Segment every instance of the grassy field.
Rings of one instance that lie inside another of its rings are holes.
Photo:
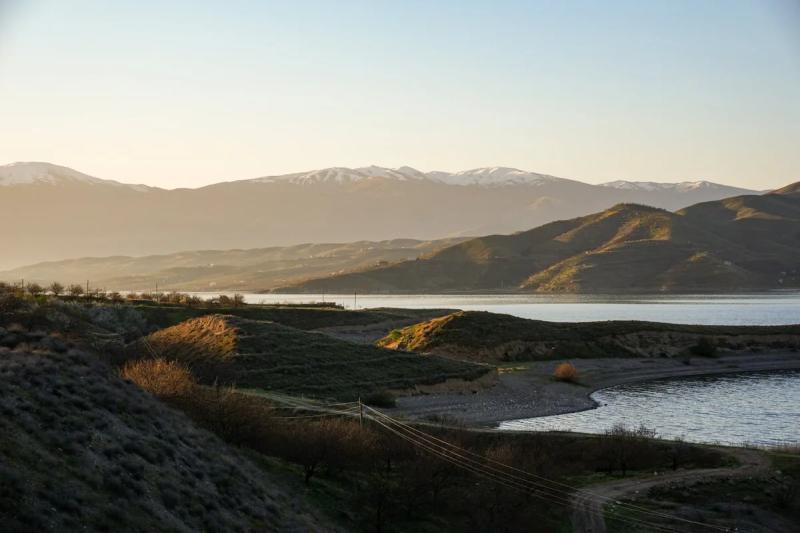
[[[429,357],[341,341],[318,333],[308,332],[271,322],[259,321],[228,315],[211,315],[186,321],[176,326],[157,331],[147,337],[147,342],[158,357],[179,361],[186,365],[205,383],[217,382],[234,384],[238,387],[350,400],[377,392],[440,383],[448,379],[475,379],[490,371],[490,367],[433,356]],[[147,347],[140,341],[128,349],[132,356],[152,356]]]

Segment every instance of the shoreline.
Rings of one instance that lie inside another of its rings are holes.
[[[529,362],[500,367],[498,383],[489,389],[469,394],[449,393],[409,396],[397,398],[397,406],[387,411],[418,420],[442,419],[471,426],[494,427],[503,421],[549,416],[593,409],[599,405],[589,396],[598,390],[629,383],[638,383],[662,379],[676,379],[712,375],[800,370],[800,353],[787,351],[756,353],[751,352],[727,354],[714,358],[691,358],[688,365],[680,360],[663,358],[577,359]],[[556,365],[567,361],[571,362],[580,370],[578,383],[555,382],[551,376]]]

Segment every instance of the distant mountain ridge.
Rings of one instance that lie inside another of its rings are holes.
[[[350,291],[371,292],[415,292],[515,290],[546,293],[731,291],[800,288],[800,186],[800,182],[765,195],[745,195],[697,204],[675,212],[636,204],[619,204],[600,212],[577,218],[553,222],[527,231],[509,235],[494,235],[469,240],[441,250],[419,260],[307,281],[280,289],[284,292]]]
[[[334,167],[302,172],[222,182],[206,186],[211,187],[228,183],[287,183],[309,185],[326,183],[345,184],[374,179],[384,179],[400,181],[428,181],[450,185],[504,186],[509,185],[539,185],[547,183],[572,182],[588,185],[579,181],[507,167],[486,167],[454,172],[433,171],[426,173],[408,166],[389,168],[373,165],[359,168]],[[113,180],[96,178],[67,167],[43,162],[16,162],[0,166],[0,186],[30,185],[78,183],[130,187],[140,191],[164,189],[138,184],[128,184]],[[649,191],[662,190],[690,191],[704,188],[748,193],[756,191],[724,185],[703,180],[691,182],[665,183],[620,180],[597,185],[616,189]]]
[[[64,284],[90,281],[92,286],[112,290],[152,291],[157,283],[161,290],[175,289],[201,291],[229,290],[250,291],[266,289],[315,277],[366,268],[379,264],[414,259],[465,240],[465,237],[430,241],[403,239],[376,242],[364,241],[349,243],[326,243],[241,250],[203,250],[137,257],[119,256],[82,258],[39,263],[0,273],[0,280],[10,281],[23,279],[46,285],[56,280]]]
[[[700,187],[620,188],[592,184],[504,167],[495,167],[456,172],[422,172],[406,166],[395,169],[373,166],[354,169],[338,168],[220,183],[194,189],[165,189],[98,179],[65,167],[44,163],[17,163],[0,167],[0,239],[5,244],[0,259],[0,271],[27,264],[89,256],[140,256],[172,253],[176,250],[245,249],[327,242],[381,241],[402,238],[426,240],[522,231],[557,219],[584,215],[623,202],[647,204],[668,209],[678,209],[701,201],[714,200],[751,191],[715,184]]]

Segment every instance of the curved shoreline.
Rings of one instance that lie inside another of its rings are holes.
[[[492,388],[471,394],[449,393],[413,396],[398,399],[395,413],[415,419],[447,419],[468,425],[494,427],[503,421],[541,417],[595,409],[599,405],[589,396],[596,391],[618,385],[670,378],[693,377],[734,373],[800,370],[800,352],[777,352],[727,354],[716,358],[692,358],[688,364],[674,359],[570,359],[578,367],[580,374],[578,384],[556,382],[551,378],[554,367],[565,360],[533,362],[502,367],[498,383]]]

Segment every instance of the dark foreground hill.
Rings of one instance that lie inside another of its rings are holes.
[[[394,331],[377,343],[385,347],[429,353],[469,360],[495,362],[588,357],[646,357],[713,356],[719,351],[800,350],[800,325],[778,326],[704,326],[628,321],[569,323],[530,320],[507,315],[484,312],[466,312],[462,311]]]
[[[288,531],[324,530],[329,527],[299,510],[297,501],[240,452],[193,424],[186,416],[166,406],[131,383],[121,380],[96,358],[77,351],[47,352],[39,342],[47,336],[16,331],[0,334],[0,399],[0,522],[2,531]],[[19,342],[20,349],[8,349]]]
[[[592,215],[552,223],[512,235],[495,235],[465,241],[419,260],[314,280],[286,287],[283,291],[429,291],[518,290],[536,292],[671,292],[767,290],[800,287],[800,185],[795,184],[769,194],[740,196],[699,204],[674,212],[633,204],[621,204]]]
[[[178,361],[189,367],[202,382],[235,384],[239,388],[264,390],[350,400],[372,393],[437,384],[450,379],[474,380],[488,373],[490,367],[438,357],[423,357],[419,355],[341,341],[322,334],[304,331],[271,322],[250,320],[228,315],[211,315],[190,320],[156,332],[133,345],[130,350],[136,356],[148,355]]]

